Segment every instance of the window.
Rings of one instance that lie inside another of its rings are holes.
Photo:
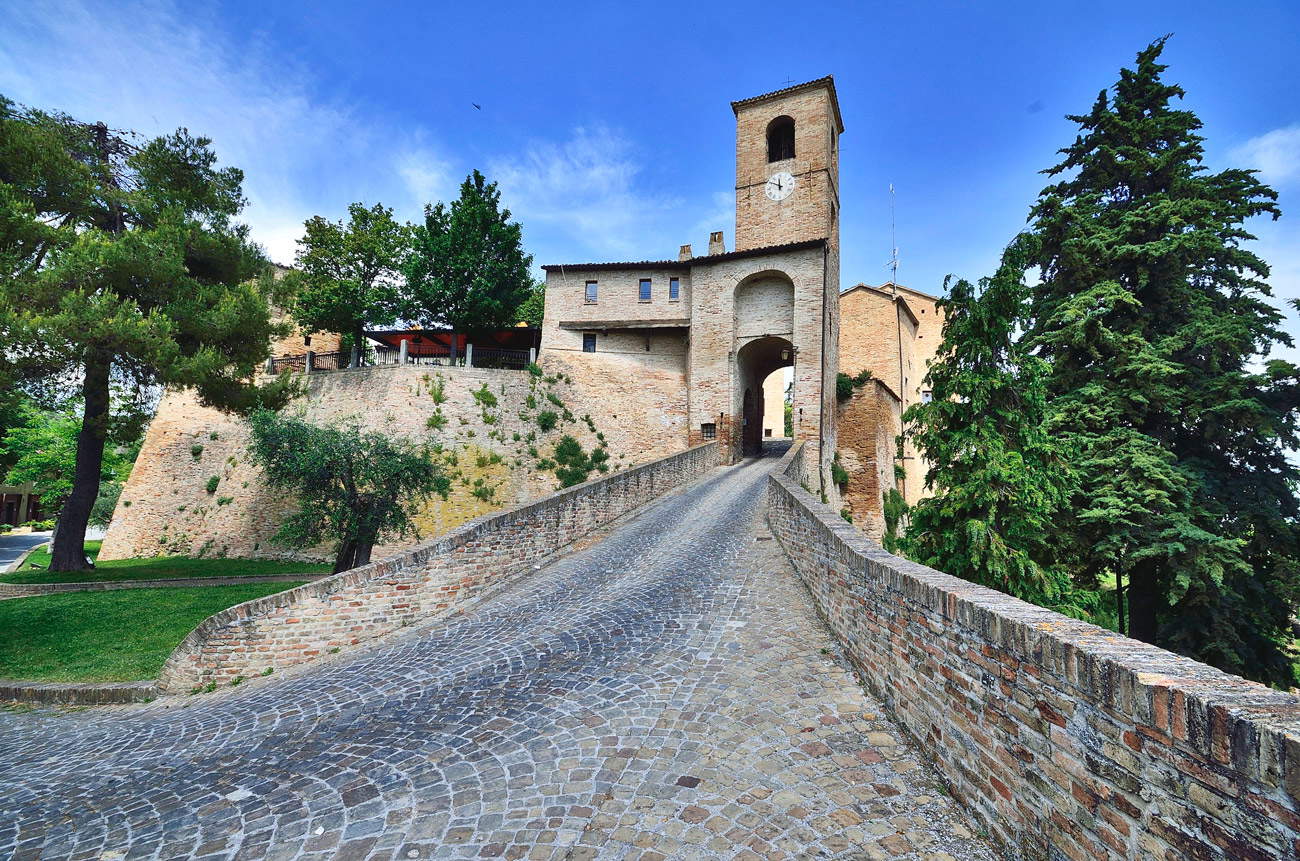
[[[594,281],[587,281],[585,285],[585,302],[589,304],[594,304],[597,302],[598,292],[598,282]]]
[[[596,334],[592,333],[583,333],[583,352],[595,353],[596,349]]]
[[[669,301],[679,301],[680,283],[678,278],[674,277],[669,280]]]
[[[703,439],[716,439],[716,423],[702,423],[700,427],[701,431],[701,435]]]
[[[768,162],[775,162],[795,158],[795,122],[790,116],[781,116],[771,121],[767,128]]]
[[[639,302],[650,302],[652,298],[652,279],[640,279],[639,284]]]

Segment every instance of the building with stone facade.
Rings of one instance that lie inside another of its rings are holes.
[[[872,533],[880,533],[883,494],[893,486],[911,503],[924,493],[925,468],[909,445],[899,448],[903,412],[922,397],[921,380],[939,342],[941,321],[935,298],[900,285],[858,286],[839,293],[839,135],[844,131],[833,80],[829,77],[731,103],[736,119],[736,250],[724,249],[722,232],[712,233],[707,254],[698,256],[685,244],[676,260],[548,265],[542,356],[574,367],[577,377],[607,389],[611,412],[646,412],[648,398],[663,419],[658,431],[685,444],[718,437],[731,460],[757,452],[763,438],[783,437],[784,380],[779,370],[792,367],[793,437],[816,447],[824,493],[836,497],[828,468],[838,449],[851,480],[843,492],[847,510]],[[873,379],[844,404],[835,402],[835,381],[839,370],[854,375],[870,369]]]
[[[793,436],[809,443],[822,467],[822,489],[833,493],[828,472],[835,449],[839,271],[839,135],[844,131],[833,80],[828,77],[731,103],[736,120],[736,250],[725,250],[722,231],[712,234],[707,254],[697,256],[684,244],[675,260],[546,265],[546,298],[541,353],[544,359],[573,366],[577,377],[592,383],[608,379],[610,413],[642,411],[647,398],[661,407],[663,433],[683,446],[717,438],[730,461],[760,451],[763,437],[764,381],[781,368],[792,367]]]

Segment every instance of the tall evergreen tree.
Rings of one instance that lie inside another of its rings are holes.
[[[515,325],[518,309],[535,287],[528,270],[533,258],[523,252],[521,226],[511,220],[511,211],[502,208],[496,183],[489,183],[477,169],[462,184],[459,198],[448,206],[440,202],[425,209],[425,223],[414,228],[414,249],[405,269],[411,302],[410,316],[426,326],[446,326],[454,332],[476,334]]]
[[[945,284],[943,339],[925,380],[933,399],[910,408],[904,418],[929,465],[927,483],[934,494],[913,506],[902,549],[911,558],[967,580],[984,584],[1040,605],[1077,612],[1072,585],[1061,547],[1052,541],[1052,523],[1068,500],[1071,476],[1066,460],[1045,432],[1047,364],[1027,353],[1016,337],[1028,291],[1024,281],[1026,261],[1033,248],[1032,237],[1021,237],[1007,249],[996,275],[981,279],[977,288],[965,280]]]
[[[148,141],[60,114],[24,108],[0,96],[0,344],[0,376],[34,390],[55,391],[79,387],[81,415],[73,473],[53,542],[51,570],[70,571],[85,568],[84,533],[99,490],[106,441],[117,423],[139,424],[143,393],[162,385],[194,388],[206,404],[233,410],[283,402],[292,389],[286,379],[261,388],[251,382],[277,329],[270,323],[267,300],[271,282],[264,257],[234,218],[244,205],[241,170],[219,166],[209,140],[183,130]],[[115,410],[110,384],[129,394]]]
[[[1073,449],[1079,481],[1068,526],[1080,549],[1078,577],[1086,586],[1113,572],[1127,592],[1132,635],[1239,673],[1279,684],[1292,684],[1296,675],[1285,647],[1294,602],[1299,535],[1295,469],[1285,455],[1297,445],[1298,376],[1291,363],[1265,360],[1273,346],[1291,343],[1269,301],[1268,265],[1245,247],[1245,220],[1258,215],[1277,217],[1276,194],[1247,170],[1206,171],[1197,115],[1173,106],[1184,90],[1163,80],[1162,38],[1139,53],[1135,69],[1124,69],[1113,93],[1102,90],[1089,114],[1070,117],[1082,130],[1048,174],[1060,179],[1043,191],[1031,214],[1043,282],[1033,293],[1025,342],[1049,363],[1050,429]]]

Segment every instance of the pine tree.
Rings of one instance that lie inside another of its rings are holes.
[[[1298,543],[1296,473],[1285,454],[1297,446],[1298,369],[1284,361],[1264,361],[1274,345],[1291,343],[1268,296],[1268,266],[1242,244],[1252,238],[1243,223],[1257,214],[1278,217],[1276,194],[1247,170],[1206,171],[1197,115],[1171,105],[1184,91],[1162,80],[1162,38],[1139,53],[1135,69],[1124,69],[1113,93],[1102,91],[1089,114],[1070,117],[1082,130],[1048,174],[1061,179],[1044,190],[1030,215],[1043,282],[1033,293],[1025,343],[1048,363],[1049,429],[1072,449],[1079,478],[1068,527],[1080,550],[1076,578],[1087,587],[1112,573],[1127,592],[1132,635],[1233,671],[1278,684],[1293,684],[1295,673],[1285,647],[1294,600]]]
[[[448,206],[440,203],[425,208],[425,223],[414,228],[414,249],[405,269],[411,301],[409,315],[425,326],[446,326],[456,333],[478,334],[515,325],[518,310],[535,286],[528,270],[533,258],[523,252],[521,225],[511,221],[511,211],[501,208],[497,183],[489,183],[477,169],[462,184],[459,198]]]
[[[992,587],[1040,605],[1079,612],[1060,546],[1052,541],[1052,524],[1067,500],[1071,475],[1064,459],[1045,431],[1047,367],[1043,361],[1027,354],[1015,338],[1027,293],[1024,276],[1032,239],[1024,236],[1007,249],[998,272],[975,286],[964,280],[945,283],[943,339],[925,380],[933,399],[910,408],[904,419],[929,465],[926,482],[934,493],[913,506],[902,548],[909,557],[959,577]]]
[[[139,425],[149,393],[161,385],[193,388],[208,405],[237,410],[283,403],[293,390],[286,378],[260,388],[251,382],[278,330],[270,323],[267,301],[271,284],[267,263],[244,227],[232,221],[244,205],[241,170],[219,166],[209,140],[182,130],[149,141],[60,114],[24,108],[0,96],[0,337],[6,349],[0,359],[0,377],[67,402],[68,388],[78,387],[81,415],[74,466],[53,542],[51,570],[70,571],[86,568],[83,535],[100,486],[106,441],[119,425]]]

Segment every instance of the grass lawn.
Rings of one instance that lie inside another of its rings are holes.
[[[333,567],[329,564],[319,564],[255,559],[163,557],[97,562],[95,570],[79,572],[49,572],[50,556],[47,549],[39,549],[31,554],[18,572],[0,575],[0,582],[33,584],[96,581],[110,581],[264,575],[277,574],[328,573]],[[100,549],[100,541],[86,541],[86,554],[95,559]]]
[[[271,583],[228,586],[139,589],[61,594],[0,601],[0,679],[61,682],[130,681],[155,678],[169,654],[190,631],[209,615],[239,603],[290,588],[299,583]]]

